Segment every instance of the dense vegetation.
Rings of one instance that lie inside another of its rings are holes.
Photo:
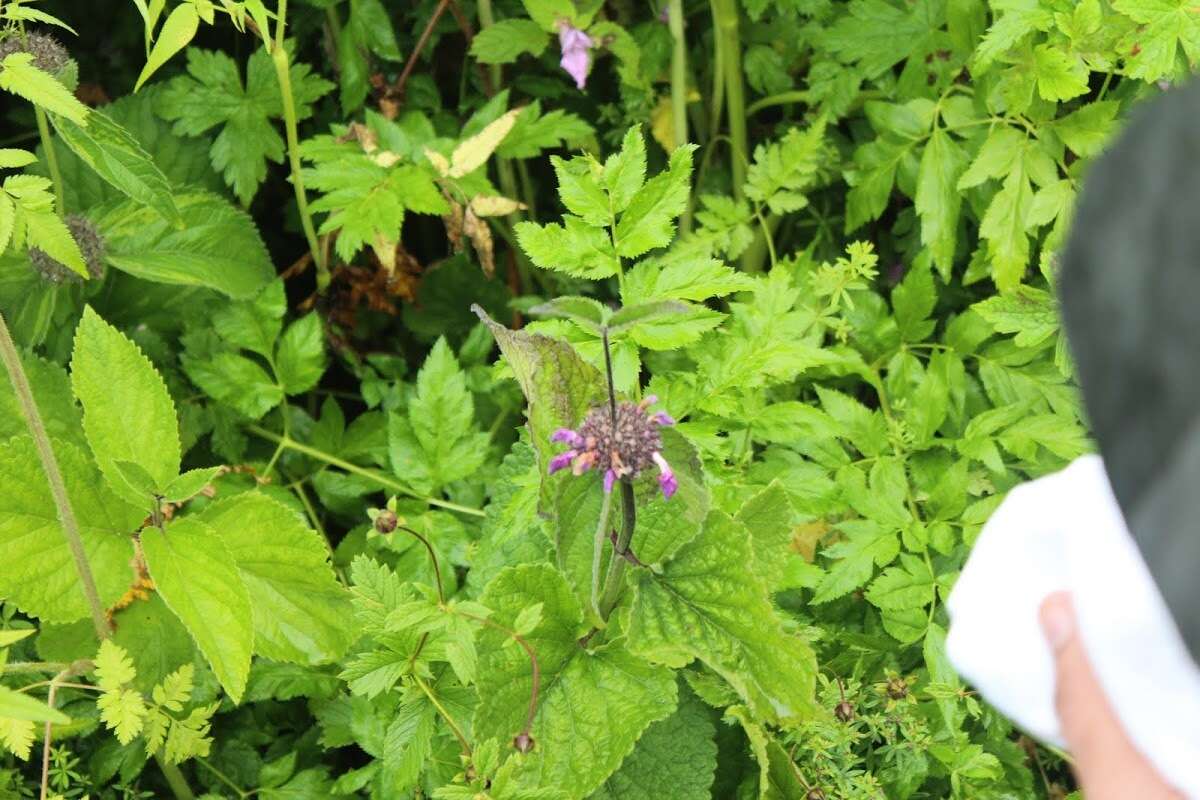
[[[424,0],[108,0],[94,3],[0,0],[0,87],[5,93],[0,228],[0,548],[0,797],[467,798],[1062,798],[1072,787],[1061,759],[1020,734],[964,686],[946,660],[944,599],[983,521],[1015,483],[1060,467],[1089,447],[1053,302],[1055,262],[1086,167],[1137,101],[1186,76],[1200,50],[1200,19],[1190,0]]]

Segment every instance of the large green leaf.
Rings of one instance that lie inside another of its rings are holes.
[[[45,475],[31,437],[19,435],[0,444],[0,549],[5,563],[0,572],[0,593],[19,609],[46,622],[65,623],[86,617],[89,611]],[[121,596],[132,577],[129,565],[133,552],[131,536],[143,518],[145,512],[130,506],[109,490],[86,455],[77,447],[55,439],[53,445],[102,603],[108,606]]]
[[[181,455],[177,418],[173,402],[161,377],[137,345],[99,317],[90,307],[86,307],[76,332],[72,364],[72,387],[84,410],[83,426],[89,444],[102,472],[116,491],[131,502],[149,508],[151,499],[136,486],[131,486],[121,468],[122,462],[138,465],[153,480],[155,490],[162,490],[178,475]]]
[[[59,137],[85,163],[108,183],[138,203],[152,208],[172,225],[183,225],[183,220],[175,204],[171,187],[166,177],[131,133],[103,112],[97,110],[88,115],[86,124],[80,125],[64,117],[51,117]]]
[[[261,493],[243,493],[206,508],[200,519],[223,538],[245,585],[253,610],[255,651],[274,660],[307,663],[329,662],[341,655],[357,636],[347,591],[337,581],[330,566],[326,543],[291,509]]]
[[[708,800],[717,763],[717,746],[714,740],[715,731],[711,711],[690,693],[681,694],[679,705],[674,714],[650,726],[621,766],[592,796],[592,800]]]
[[[766,587],[754,572],[754,557],[747,529],[724,513],[712,511],[701,534],[682,547],[659,575],[647,569],[639,574],[629,629],[629,647],[635,652],[667,666],[681,667],[698,657],[725,678],[741,694],[760,718],[786,724],[795,722],[811,710],[816,670],[815,657],[805,642],[785,633],[768,599]]]
[[[72,397],[70,380],[65,370],[58,365],[28,353],[22,353],[21,360],[43,423],[47,431],[52,437],[84,445],[84,440],[79,410]],[[0,441],[28,432],[24,415],[10,381],[6,378],[0,380]]]
[[[187,629],[212,668],[219,682],[235,703],[239,702],[246,685],[254,642],[253,613],[246,587],[224,539],[206,524],[190,517],[172,522],[165,532],[157,528],[148,528],[141,533],[141,542],[146,562],[159,594]]]
[[[650,665],[630,654],[618,641],[588,650],[578,640],[586,632],[581,609],[562,574],[547,564],[509,567],[490,583],[481,600],[494,611],[494,621],[511,628],[521,610],[542,603],[541,621],[526,639],[536,653],[541,671],[541,691],[532,729],[535,747],[518,766],[518,781],[526,787],[555,787],[572,799],[587,797],[619,767],[649,724],[666,717],[675,709],[677,688],[670,670]],[[522,729],[528,708],[532,678],[531,662],[522,648],[505,645],[509,637],[489,628],[481,633],[478,683],[480,702],[476,709],[474,731],[480,739],[496,738],[506,745]]]
[[[98,210],[95,221],[106,241],[106,260],[114,267],[141,278],[164,283],[211,288],[236,299],[250,297],[275,275],[274,267],[264,244],[250,216],[219,196],[205,192],[189,191],[176,195],[175,201],[186,226],[181,229],[175,228],[152,209],[138,206],[131,201],[107,204]]]

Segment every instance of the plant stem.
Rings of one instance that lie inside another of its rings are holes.
[[[47,116],[41,107],[35,105],[34,110],[41,143],[46,156],[46,161],[54,189],[56,200],[56,211],[61,216],[65,215],[64,184],[56,153],[50,134]]]
[[[419,676],[414,673],[412,677],[417,684],[444,719],[462,748],[464,755],[471,757],[473,753],[471,746],[457,723]]]
[[[739,12],[736,0],[711,0],[715,34],[723,72],[729,133],[733,151],[731,166],[734,198],[740,201],[743,197],[748,155],[745,97],[742,69],[741,46],[739,35]]]
[[[57,513],[87,601],[96,633],[101,640],[106,639],[111,632],[82,541],[79,527],[68,496],[62,474],[34,398],[17,350],[4,317],[0,313],[0,357],[12,383],[28,428],[33,439],[56,506]]]
[[[605,542],[608,537],[609,523],[612,501],[612,493],[605,490],[595,535],[592,568],[591,605],[596,614],[600,618],[600,581],[602,558]]]
[[[528,736],[531,732],[534,719],[536,714],[541,684],[541,676],[540,665],[534,650],[527,640],[515,631],[505,627],[489,619],[455,609],[453,613],[506,634],[523,649],[530,660],[531,668],[531,693],[525,723],[521,734]]]
[[[397,529],[402,530],[413,536],[423,544],[427,552],[435,574],[437,592],[440,605],[444,605],[446,600],[444,592],[442,577],[438,559],[435,551],[428,539],[424,536],[411,528],[403,525],[397,525]]]
[[[424,49],[437,23],[449,4],[449,0],[440,0],[418,39],[395,85],[395,91],[402,96],[407,82],[415,66],[417,60]]]
[[[27,672],[58,672],[69,666],[63,662],[13,662],[6,665],[0,666],[0,674],[13,674]]]
[[[301,443],[256,425],[248,425],[244,429],[260,437],[348,472],[374,481],[382,487],[405,496],[420,500],[430,505],[459,513],[480,517],[485,516],[484,512],[478,509],[435,498],[423,496],[404,485],[373,470],[356,465],[313,447]]]
[[[178,766],[168,762],[164,759],[160,752],[155,752],[154,758],[173,793],[178,800],[194,800],[195,796]]]
[[[617,603],[624,581],[624,573],[628,563],[625,557],[636,526],[636,509],[633,484],[626,480],[618,481],[621,488],[621,496],[623,519],[623,527],[613,550],[603,592],[600,603],[600,611],[601,619],[606,621]]]
[[[329,285],[330,277],[327,264],[321,249],[309,208],[301,170],[295,102],[291,88],[289,59],[284,44],[284,37],[287,9],[287,0],[278,0],[275,43],[270,52],[281,94],[290,171],[301,224],[316,268],[318,292],[322,291]]]
[[[688,93],[686,41],[684,33],[683,4],[681,0],[668,0],[668,23],[673,42],[671,66],[671,99],[674,147],[680,147],[688,142],[688,122],[687,115]],[[690,230],[691,222],[690,214],[686,210],[679,223],[679,233],[684,235]]]

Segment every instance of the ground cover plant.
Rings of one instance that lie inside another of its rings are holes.
[[[4,93],[0,200],[0,797],[589,799],[594,798],[1064,798],[1073,788],[1061,757],[1017,732],[957,678],[944,655],[945,597],[982,524],[1011,486],[1060,467],[1090,447],[1053,301],[1056,260],[1086,168],[1140,100],[1183,80],[1199,52],[1200,16],[1183,0],[416,0],[105,0],[91,4],[0,0],[0,88]]]

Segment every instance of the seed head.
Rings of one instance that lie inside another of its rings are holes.
[[[805,794],[805,800],[826,800],[826,794],[819,788],[812,788]]]
[[[70,59],[68,52],[53,36],[34,32],[23,34],[13,32],[0,41],[0,61],[12,53],[25,52],[33,56],[33,65],[39,69],[52,75],[57,75],[67,64]]]
[[[391,510],[385,509],[376,513],[373,523],[374,529],[381,534],[389,534],[395,531],[399,521],[397,515]]]
[[[513,741],[513,747],[521,753],[526,754],[532,751],[535,746],[535,742],[532,736],[527,733],[523,732],[515,737]]]
[[[652,465],[658,468],[660,487],[665,497],[670,498],[678,488],[678,482],[669,464],[662,455],[661,426],[674,424],[674,420],[665,412],[650,412],[648,408],[658,400],[651,394],[639,403],[624,402],[617,404],[615,415],[609,406],[599,406],[591,409],[577,430],[561,428],[552,435],[551,441],[567,444],[570,449],[554,457],[549,464],[549,472],[553,473],[570,465],[577,476],[596,466],[604,471],[604,490],[610,493],[616,479],[636,476]]]
[[[893,677],[888,680],[886,687],[886,691],[889,697],[893,700],[901,700],[907,697],[909,693],[909,689],[908,685],[904,679],[899,677]]]
[[[855,717],[855,711],[854,706],[844,699],[835,706],[834,713],[838,720],[842,722],[851,722]]]
[[[64,221],[81,253],[89,274],[94,280],[104,276],[104,242],[95,225],[86,216],[71,213]],[[83,280],[78,274],[39,248],[31,247],[27,253],[35,270],[49,283],[56,284],[71,282],[77,283]]]

